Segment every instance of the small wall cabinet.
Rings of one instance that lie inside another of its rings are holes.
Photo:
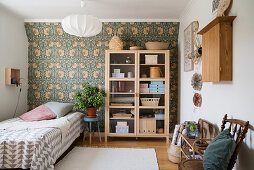
[[[9,68],[5,68],[5,84],[8,85],[15,85],[20,83],[20,69]]]
[[[213,82],[228,81],[232,81],[232,42],[233,37],[232,35],[233,31],[233,27],[232,25],[233,21],[237,16],[227,16],[225,17],[218,17],[216,18],[199,32],[202,36],[202,78],[203,82]]]

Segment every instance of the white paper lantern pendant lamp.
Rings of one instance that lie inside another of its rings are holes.
[[[65,32],[71,35],[77,36],[80,37],[90,37],[98,35],[101,32],[102,28],[102,24],[99,19],[93,16],[89,15],[72,15],[65,17],[62,22],[62,27]],[[81,6],[83,6],[84,1],[81,1]]]

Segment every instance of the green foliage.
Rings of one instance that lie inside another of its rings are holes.
[[[190,127],[191,133],[192,133],[196,132],[197,128],[197,124],[192,122],[190,122],[190,123],[186,125],[186,127]]]
[[[74,97],[75,101],[74,108],[76,110],[82,110],[86,108],[90,108],[94,107],[98,109],[100,107],[103,105],[103,99],[106,95],[105,91],[104,90],[100,90],[97,86],[92,86],[88,83],[86,82],[82,84],[83,88],[83,90],[81,90],[77,91]]]

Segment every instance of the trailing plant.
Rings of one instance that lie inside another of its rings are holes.
[[[186,125],[186,127],[190,127],[191,133],[192,133],[196,132],[197,128],[198,128],[196,123],[190,122],[190,123]]]
[[[97,109],[103,105],[103,99],[106,95],[106,93],[104,90],[100,90],[97,86],[92,86],[88,83],[86,82],[82,84],[83,88],[83,89],[76,92],[74,97],[75,101],[74,108],[76,110],[82,110],[86,108],[97,108]]]

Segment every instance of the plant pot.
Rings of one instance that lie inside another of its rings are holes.
[[[187,134],[187,137],[191,139],[196,139],[196,135],[191,134]]]
[[[96,114],[97,108],[87,108],[88,115],[87,118],[95,118],[98,116]]]

